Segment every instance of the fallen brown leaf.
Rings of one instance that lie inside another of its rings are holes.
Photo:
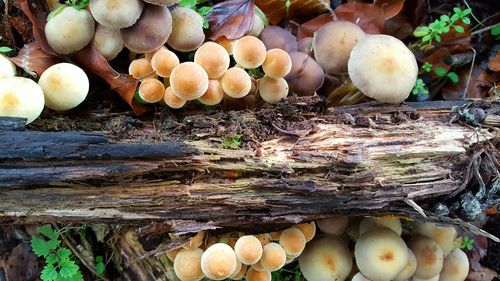
[[[46,18],[47,14],[40,8],[36,9],[35,14],[30,8],[29,4],[27,0],[20,0],[20,7],[25,15],[29,18],[33,26],[33,36],[41,49],[42,49],[48,54],[56,56],[58,55],[49,45],[45,36],[45,31],[44,31],[46,23]]]
[[[53,55],[46,52],[38,45],[38,41],[34,41],[24,46],[20,51],[16,57],[8,58],[15,64],[26,72],[34,77],[41,75],[45,70],[54,64],[58,63],[63,61],[58,57]]]
[[[339,6],[334,10],[335,15],[337,16],[339,20],[344,20],[349,21],[355,23],[368,34],[378,34],[383,32],[384,28],[385,21],[384,14],[384,10],[380,7],[372,4],[357,2],[349,2],[351,3],[346,3]]]
[[[488,68],[493,71],[498,72],[500,71],[500,51],[497,51],[495,57],[491,58],[488,64]]]
[[[329,13],[325,13],[306,22],[302,24],[298,27],[297,35],[297,39],[299,40],[306,37],[313,37],[314,33],[322,26],[325,24],[334,20],[333,16]]]
[[[297,20],[307,16],[315,15],[323,13],[330,10],[330,1],[326,0],[291,0],[290,5],[288,19]],[[287,17],[287,13],[285,3],[285,1],[281,0],[256,0],[255,3],[264,13],[268,19],[271,24],[276,25],[280,23],[284,19]]]
[[[378,6],[382,8],[384,13],[384,18],[387,20],[394,17],[400,13],[404,6],[405,1],[403,0],[374,0],[373,4]]]
[[[236,39],[242,37],[252,29],[254,18],[254,0],[229,0],[217,4],[213,6],[213,10],[207,17],[210,28],[210,40],[216,40],[222,37],[225,37],[229,39]]]

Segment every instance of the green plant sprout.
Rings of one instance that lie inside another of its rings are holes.
[[[98,276],[103,276],[105,271],[105,265],[103,261],[104,260],[102,256],[97,256],[96,258],[95,256],[96,268],[96,272]]]
[[[75,8],[79,10],[83,9],[89,4],[89,0],[66,0],[65,2],[66,4]]]
[[[7,54],[11,52],[12,51],[14,50],[6,46],[0,46],[0,53],[3,54]],[[4,37],[0,36],[0,40]]]
[[[195,11],[200,14],[203,18],[204,19],[203,24],[203,28],[208,30],[209,26],[209,25],[208,21],[206,17],[213,11],[213,8],[208,6],[204,6],[196,9],[196,5],[206,2],[208,1],[206,0],[180,0],[179,2],[179,6],[189,8]]]
[[[227,149],[238,149],[240,146],[242,142],[242,135],[238,134],[234,134],[234,135],[222,137],[221,144],[222,148]]]
[[[447,71],[446,69],[439,67],[438,67],[434,69],[434,72],[440,79],[446,77],[451,81],[456,84],[459,82],[459,78],[458,74],[452,71]],[[412,94],[415,95],[421,94],[424,95],[428,95],[429,93],[427,86],[421,78],[418,78],[414,87],[412,90]],[[432,69],[433,65],[428,62],[425,62],[421,67],[419,71],[419,74],[428,73],[432,71]]]
[[[500,23],[496,25],[490,30],[491,35],[495,37],[495,40],[500,40]]]
[[[429,92],[426,85],[421,78],[418,78],[414,87],[412,90],[412,94],[414,95],[418,95],[419,93],[423,95],[428,95],[429,93]]]
[[[460,246],[460,249],[464,249],[471,250],[473,249],[473,245],[475,241],[474,239],[470,239],[468,236],[464,236],[462,239]]]
[[[67,248],[62,246],[59,238],[63,234],[65,230],[54,231],[50,225],[45,225],[40,228],[40,233],[44,236],[33,236],[31,240],[31,246],[33,251],[37,257],[43,257],[45,260],[45,264],[40,277],[43,281],[83,281],[83,277],[79,267],[71,257],[71,251]]]

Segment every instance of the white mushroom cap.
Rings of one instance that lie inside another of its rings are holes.
[[[240,269],[236,274],[232,274],[229,278],[229,279],[234,280],[241,280],[245,275],[248,269],[248,266],[246,265],[242,265]]]
[[[140,17],[143,9],[143,2],[140,0],[90,0],[89,7],[92,15],[97,22],[103,25],[113,28],[123,28],[132,26]]]
[[[405,243],[398,234],[389,228],[382,227],[378,228],[373,228],[361,235],[356,242],[354,252],[357,266],[362,274],[373,281],[388,281],[392,280],[404,269],[408,262],[408,251]]]
[[[403,234],[402,233],[402,226],[400,221],[398,218],[380,217],[382,218],[374,217],[366,217],[360,222],[359,229],[359,234],[362,234],[374,227],[386,227],[391,229],[399,235]]]
[[[120,52],[123,48],[123,41],[119,29],[111,28],[103,25],[97,24],[93,41],[92,40],[92,45],[109,61],[115,58]]]
[[[352,267],[352,255],[350,251],[343,240],[333,235],[322,235],[316,237],[308,243],[299,258],[299,263],[300,269],[307,281],[343,280],[345,280],[350,274]]]
[[[370,97],[383,102],[394,103],[398,103],[406,99],[411,92],[416,82],[418,71],[418,66],[414,54],[407,48],[403,42],[389,35],[378,34],[376,35],[368,35],[358,41],[352,50],[348,63],[348,70],[351,80],[362,93]]]
[[[223,243],[216,243],[208,248],[203,254],[201,261],[201,267],[204,274],[209,278],[215,280],[222,280],[231,276],[234,272],[237,266],[237,260],[236,255],[232,248],[228,245]]]
[[[347,226],[349,221],[347,216],[335,216],[329,218],[317,220],[316,222],[320,230],[324,233],[330,234],[339,235],[343,234]]]
[[[469,260],[466,254],[460,249],[455,249],[449,253],[444,260],[443,267],[442,272],[441,270],[439,281],[463,281],[467,278],[469,271]]]
[[[420,278],[416,276],[414,276],[410,279],[413,281],[438,281],[440,277],[439,273],[438,275],[425,279],[426,278]]]
[[[42,73],[38,82],[44,93],[45,99],[45,105],[50,108],[57,111],[63,111],[71,109],[77,106],[85,100],[89,91],[89,79],[84,71],[78,66],[68,63],[59,63],[50,67]]]
[[[178,51],[184,52],[193,51],[202,45],[205,39],[205,35],[203,29],[203,17],[195,11],[186,7],[178,7],[171,12],[172,18],[172,32],[167,42],[170,47]]]
[[[353,277],[351,281],[371,281],[371,280],[367,278],[363,275],[361,274],[363,273],[360,272],[356,273]]]
[[[191,250],[183,249],[177,253],[173,265],[176,276],[182,281],[197,281],[203,279],[204,275],[201,269],[201,259],[204,252],[199,248],[195,248]]]
[[[11,62],[11,61],[1,54],[0,55],[0,79],[14,77],[16,76],[16,68],[15,64]]]
[[[448,255],[451,251],[453,249],[457,233],[456,229],[453,227],[440,227],[433,223],[427,222],[415,222],[413,230],[414,232],[425,236],[431,238],[439,244],[443,251],[444,256]]]
[[[260,241],[255,236],[251,235],[246,235],[239,238],[236,243],[234,249],[237,257],[239,261],[246,265],[256,264],[261,258],[263,252],[263,248]]]
[[[44,97],[43,92],[39,85],[30,79],[21,77],[11,77],[9,78],[0,79],[0,116],[18,117],[27,119],[26,124],[28,124],[35,120],[42,113],[44,106]]]
[[[415,276],[422,279],[426,279],[430,278],[439,274],[442,269],[443,265],[443,255],[441,247],[433,240],[427,237],[418,235],[414,237],[408,242],[408,246],[414,253],[416,257],[417,261],[417,267],[415,272]]]
[[[404,281],[408,280],[411,276],[413,276],[416,270],[417,264],[417,262],[415,254],[409,249],[408,250],[408,262],[404,269],[394,278],[394,281]]]

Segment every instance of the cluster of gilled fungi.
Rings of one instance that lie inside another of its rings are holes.
[[[345,280],[398,281],[412,280],[461,281],[465,280],[469,271],[469,262],[467,256],[457,245],[457,232],[454,227],[442,227],[432,223],[416,222],[403,226],[399,218],[348,217],[338,216],[313,222],[297,224],[283,230],[267,233],[252,235],[236,232],[217,235],[212,235],[202,232],[193,237],[180,248],[171,250],[166,254],[174,265],[174,272],[180,280],[200,280],[207,277],[213,280],[221,280],[225,279],[255,281],[271,280],[271,273],[298,259],[301,272],[307,281]],[[172,239],[179,238],[171,235]]]

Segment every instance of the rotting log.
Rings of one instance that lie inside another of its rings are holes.
[[[376,104],[332,109],[309,120],[313,125],[310,129],[291,131],[274,126],[278,133],[276,137],[258,144],[255,149],[223,149],[208,138],[193,140],[141,143],[109,141],[106,132],[45,132],[25,130],[11,120],[0,121],[0,200],[0,223],[19,224],[57,222],[129,224],[139,226],[139,233],[145,235],[169,232],[187,233],[210,229],[260,231],[337,214],[361,215],[390,214],[411,217],[427,216],[429,220],[454,223],[458,220],[435,215],[419,207],[446,198],[465,187],[470,147],[494,139],[492,132],[484,129],[451,122],[451,106],[465,103],[434,103],[429,104],[385,105]]]

